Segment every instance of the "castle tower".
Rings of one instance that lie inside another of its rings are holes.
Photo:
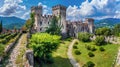
[[[40,24],[39,26],[42,14],[42,6],[34,6],[32,7],[31,8],[31,13],[34,13],[35,15],[35,16],[34,29],[37,31],[41,30],[40,29]]]
[[[90,18],[86,18],[85,20],[85,24],[86,22],[88,24],[89,32],[90,33],[94,33],[94,19]]]
[[[61,5],[57,5],[52,7],[52,11],[54,16],[60,17],[59,24],[62,25],[61,32],[62,34],[66,34],[67,33],[66,24],[67,26],[66,21],[66,11],[67,7]]]

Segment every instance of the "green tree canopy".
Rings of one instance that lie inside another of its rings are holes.
[[[112,34],[111,29],[106,27],[102,27],[104,28],[99,28],[95,30],[95,34],[97,35],[101,35],[108,36]]]
[[[40,57],[38,58],[44,61],[48,61],[46,60],[50,58],[46,57],[54,50],[56,49],[59,44],[60,40],[61,37],[56,35],[52,35],[45,33],[35,33],[37,34],[33,34],[30,40],[30,47],[32,47],[34,51],[34,56],[36,57]]]
[[[51,21],[49,27],[46,31],[46,32],[51,34],[54,35],[60,35],[61,31],[61,26],[58,22],[59,18],[58,18],[55,16],[54,16]]]
[[[103,45],[107,42],[105,42],[105,37],[101,35],[102,36],[97,36],[95,40],[95,44],[99,46]]]
[[[114,35],[119,36],[120,32],[120,24],[118,24],[114,26],[113,31]]]
[[[84,42],[86,42],[90,41],[90,37],[91,35],[89,33],[85,32],[79,32],[78,35],[78,39]]]

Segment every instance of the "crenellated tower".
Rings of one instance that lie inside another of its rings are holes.
[[[34,16],[35,21],[34,24],[34,28],[36,31],[40,31],[40,26],[39,25],[41,22],[41,17],[43,13],[42,6],[34,6],[32,7],[31,8],[31,13],[34,13],[35,17]]]
[[[85,21],[86,24],[87,22],[89,29],[89,33],[94,33],[94,19],[90,18],[86,18]]]
[[[59,17],[60,21],[59,19],[59,24],[62,26],[61,31],[61,32],[64,36],[67,32],[66,23],[66,9],[68,8],[62,5],[55,5],[57,6],[53,6],[52,9],[53,15]]]

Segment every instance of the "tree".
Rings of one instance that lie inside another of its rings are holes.
[[[49,28],[46,30],[46,32],[51,34],[54,35],[60,35],[61,31],[61,27],[62,27],[58,22],[59,19],[55,16],[52,18]]]
[[[90,34],[86,32],[79,32],[78,35],[78,39],[84,42],[86,42],[90,41]]]
[[[35,20],[35,13],[31,13],[30,15],[31,21],[31,25],[30,23],[31,27],[33,27]]]
[[[95,44],[99,46],[104,45],[106,43],[105,40],[104,36],[97,36],[95,40]]]
[[[2,22],[1,20],[0,27],[0,34],[2,31]]]
[[[113,34],[117,36],[119,36],[120,32],[120,24],[118,24],[114,26],[113,30]]]
[[[97,35],[101,35],[108,36],[112,34],[111,29],[106,27],[102,27],[104,28],[100,28],[96,29],[95,34]]]
[[[30,47],[32,47],[34,51],[34,56],[38,58],[36,59],[41,59],[39,60],[45,63],[49,61],[50,60],[47,60],[51,58],[47,56],[50,56],[51,52],[55,50],[55,48],[56,50],[58,45],[60,41],[60,39],[61,37],[56,35],[52,35],[45,33],[35,33],[37,34],[33,34],[30,40]]]
[[[27,27],[25,26],[22,27],[22,32],[25,33],[27,32]]]

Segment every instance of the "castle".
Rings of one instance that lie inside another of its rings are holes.
[[[58,22],[61,26],[62,24],[61,33],[61,34],[66,36],[67,35],[76,37],[78,32],[85,32],[94,33],[94,19],[90,18],[86,18],[84,22],[80,21],[73,21],[75,22],[67,21],[66,18],[66,13],[67,7],[66,7],[62,5],[55,5],[57,6],[53,6],[52,9],[52,15],[44,15],[43,17],[43,7],[41,6],[35,6],[31,7],[31,12],[34,13],[35,13],[35,17],[34,30],[37,32],[46,32],[44,31],[48,28],[52,18],[54,17],[52,16],[60,16],[61,17],[59,21]]]

